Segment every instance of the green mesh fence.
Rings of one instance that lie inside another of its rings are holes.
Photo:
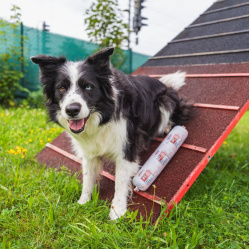
[[[56,56],[65,56],[69,60],[75,61],[84,59],[98,49],[98,45],[86,41],[52,33],[43,31],[25,26],[23,26],[23,30],[22,32],[20,26],[20,33],[23,32],[23,36],[24,37],[23,44],[24,48],[22,53],[24,58],[24,63],[23,68],[25,77],[22,81],[22,85],[32,91],[38,90],[40,85],[39,80],[39,68],[30,61],[30,57],[40,54],[44,54]],[[146,61],[148,60],[149,56],[137,53],[132,52],[132,71],[136,70],[139,67]],[[130,67],[129,51],[124,50],[125,57],[119,69],[126,73],[129,73]],[[4,52],[0,44],[0,55]],[[22,41],[13,41],[20,45]],[[14,42],[11,40],[12,36],[10,36],[10,42]],[[19,70],[23,67],[20,64]],[[20,40],[22,36],[17,36]],[[21,51],[21,45],[20,48]]]

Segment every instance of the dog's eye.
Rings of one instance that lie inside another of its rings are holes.
[[[62,86],[61,86],[58,88],[60,92],[65,92],[66,90],[66,88]]]
[[[93,86],[91,85],[86,85],[85,89],[88,91],[89,91],[93,90]]]

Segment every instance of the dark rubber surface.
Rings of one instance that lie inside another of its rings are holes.
[[[221,11],[213,13],[209,13],[201,15],[197,20],[192,23],[193,24],[197,24],[207,22],[220,20],[228,18],[231,18],[244,15],[247,15],[249,11],[249,5],[244,5],[246,6],[243,6],[231,9]]]
[[[194,65],[207,64],[205,65],[212,64],[233,63],[249,62],[249,52],[242,52],[240,53],[235,53],[219,55],[208,55],[192,57],[173,58],[165,59],[149,60],[142,66],[156,66],[154,67],[161,66],[168,66],[179,65],[177,66],[186,65]]]
[[[191,54],[198,53],[210,52],[221,51],[227,51],[243,49],[248,49],[249,47],[249,31],[248,33],[238,34],[212,38],[196,40],[178,42],[176,43],[171,43],[164,48],[164,49],[160,51],[160,56],[173,55]]]
[[[249,29],[248,25],[249,21],[249,17],[241,19],[227,22],[223,22],[204,26],[187,28],[177,36],[174,40],[191,38],[196,37],[204,36],[221,34],[222,33],[235,32]]]
[[[231,6],[239,4],[246,3],[249,1],[247,0],[227,0],[223,1],[219,1],[221,2],[216,1],[207,11],[214,10],[222,8]]]
[[[156,54],[155,57],[174,55],[180,55],[182,57],[172,58],[165,58],[157,60],[148,60],[143,66],[156,66],[188,65],[234,63],[249,62],[249,52],[245,52],[233,53],[237,50],[245,50],[249,49],[249,33],[240,33],[221,36],[221,34],[229,32],[230,33],[248,30],[248,22],[249,18],[245,18],[218,23],[220,22],[217,21],[229,18],[239,18],[245,15],[249,15],[249,4],[244,6],[228,9],[213,13],[204,13],[193,22],[193,24],[202,24],[208,22],[214,22],[213,24],[196,27],[191,27],[191,25],[184,30],[176,37],[172,40],[186,39],[196,37],[214,35],[219,35],[215,37],[195,40],[187,41],[180,41],[176,43],[169,43]],[[227,1],[217,2],[212,6],[209,9],[228,7],[235,4],[246,3],[243,1],[237,1],[225,0]],[[223,51],[230,51],[231,53],[227,54],[192,56],[188,57],[182,56],[188,54],[208,53],[213,52],[220,52]]]

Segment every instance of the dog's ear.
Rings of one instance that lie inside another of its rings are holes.
[[[66,58],[64,57],[55,57],[43,55],[37,55],[39,56],[31,57],[31,59],[34,63],[39,65],[40,69],[40,80],[43,86],[43,91],[49,103],[53,102],[54,98],[54,87],[56,80],[58,68],[66,62]]]
[[[90,64],[96,65],[99,69],[103,69],[110,66],[110,56],[112,55],[114,51],[114,47],[109,47],[102,49],[96,53],[89,56],[86,60],[86,62],[88,62]]]
[[[36,64],[37,64],[41,67],[52,66],[58,66],[64,64],[66,62],[66,58],[64,57],[58,57],[58,58],[56,57],[44,55],[40,55],[32,57],[31,56],[31,60]]]

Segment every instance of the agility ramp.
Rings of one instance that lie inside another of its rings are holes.
[[[141,74],[159,78],[163,75],[180,70],[186,72],[186,85],[180,91],[179,95],[195,101],[200,113],[196,118],[186,125],[189,135],[186,141],[153,184],[146,192],[134,192],[129,209],[134,210],[138,209],[143,216],[149,215],[153,207],[153,220],[157,219],[161,210],[161,205],[167,204],[169,208],[180,201],[237,123],[249,107],[249,32],[246,28],[249,21],[249,2],[245,1],[226,0],[218,1],[205,12],[192,24],[188,27],[172,41],[141,67],[132,74],[134,75]],[[65,133],[63,133],[47,146],[36,157],[38,161],[50,167],[59,168],[64,164],[73,172],[81,171],[80,160],[73,155]],[[112,200],[114,193],[114,165],[106,162],[100,183],[100,198]],[[151,145],[150,149],[142,154],[142,164],[149,158],[163,138],[158,138]]]

